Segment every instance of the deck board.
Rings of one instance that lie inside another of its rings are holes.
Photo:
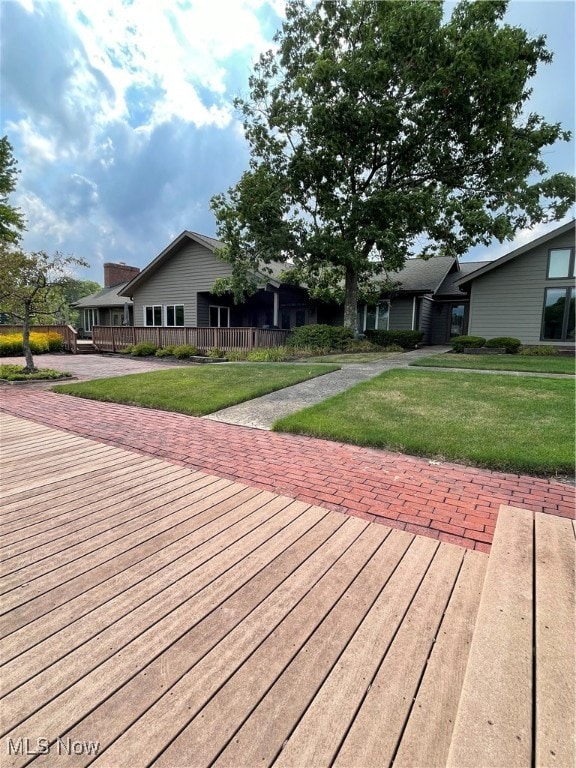
[[[10,416],[2,416],[2,490],[5,508],[2,518],[2,621],[0,645],[0,707],[4,735],[0,741],[2,766],[26,766],[33,757],[7,750],[8,739],[51,740],[51,753],[34,758],[33,768],[93,766],[171,766],[234,768],[289,765],[295,768],[336,765],[364,768],[445,764],[489,556],[355,518],[66,433]],[[536,737],[542,765],[559,765],[569,752],[553,722],[558,717],[545,686],[561,680],[566,656],[556,665],[569,630],[564,592],[557,594],[565,614],[550,606],[535,612],[543,681],[539,683],[542,723]],[[547,582],[567,578],[566,530],[545,532],[546,520],[536,558]],[[67,754],[58,741],[99,742],[98,754]],[[536,571],[536,591],[544,603],[550,596]],[[561,625],[553,640],[546,633],[551,621]],[[549,750],[559,750],[557,763],[544,761]],[[50,445],[62,454],[48,462]]]
[[[565,766],[576,765],[576,722],[575,717],[576,687],[576,615],[575,594],[576,554],[570,521],[565,519],[557,520],[542,514],[535,514],[536,533],[535,572],[537,610],[535,623],[536,671],[536,726],[535,742],[536,764],[542,766]]]

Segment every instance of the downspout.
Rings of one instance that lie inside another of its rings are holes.
[[[411,330],[417,330],[415,327],[416,321],[417,299],[415,295],[413,298],[412,320]]]

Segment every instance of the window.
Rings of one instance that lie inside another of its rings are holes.
[[[230,327],[230,311],[228,307],[216,306],[209,306],[209,327]]]
[[[547,288],[545,294],[542,328],[542,340],[550,340],[561,341],[565,340],[574,341],[575,335],[575,300],[573,288]]]
[[[144,326],[162,326],[162,305],[155,305],[151,306],[144,306]]]
[[[551,249],[549,252],[547,275],[548,279],[557,279],[568,278],[574,276],[574,249],[568,248],[563,248],[559,249]]]
[[[295,315],[295,327],[300,327],[305,325],[306,318],[306,314],[305,310],[296,310]]]
[[[94,308],[84,309],[84,331],[91,332],[94,325],[98,325],[98,310]]]
[[[464,324],[465,304],[459,304],[457,305],[451,305],[450,310],[450,338],[451,338],[463,335],[464,331]]]
[[[184,305],[167,305],[166,308],[166,326],[184,326]]]
[[[359,308],[358,313],[358,332],[362,333],[367,330],[388,330],[389,314],[389,302],[385,301],[371,306],[365,305]]]

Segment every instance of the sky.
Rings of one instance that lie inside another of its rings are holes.
[[[21,172],[10,202],[20,208],[28,223],[22,246],[27,250],[61,251],[86,260],[91,268],[79,270],[78,277],[103,282],[103,262],[123,262],[143,268],[185,229],[215,237],[216,223],[208,205],[211,197],[235,184],[247,167],[249,155],[239,116],[234,111],[233,98],[248,94],[248,77],[259,54],[271,47],[274,31],[282,24],[284,0],[0,0],[0,135],[8,135]],[[505,21],[525,28],[533,37],[544,33],[555,61],[542,67],[533,82],[529,109],[574,132],[575,112],[575,64],[574,60],[575,2],[571,0],[511,0]],[[476,248],[467,255],[466,260],[493,259],[554,227],[548,224],[520,234],[513,243]],[[574,172],[574,140],[548,148],[544,157],[551,172]]]

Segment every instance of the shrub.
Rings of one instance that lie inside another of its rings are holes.
[[[51,352],[59,352],[63,351],[64,347],[64,342],[63,338],[59,333],[53,332],[49,332],[46,334],[50,353]]]
[[[224,358],[225,356],[224,352],[218,348],[211,348],[206,352],[206,356],[210,358]]]
[[[397,344],[382,346],[366,339],[357,339],[351,340],[346,344],[345,352],[351,353],[392,352],[401,352],[403,351],[401,346]]]
[[[63,350],[63,340],[61,336],[54,332],[37,332],[31,331],[30,336],[30,347],[33,354],[39,354]],[[11,356],[23,354],[22,337],[22,333],[12,333],[10,334],[0,334],[0,356]]]
[[[147,356],[154,355],[159,347],[155,344],[147,341],[143,341],[136,344],[131,347],[130,354],[137,356]]]
[[[298,358],[303,358],[320,356],[329,354],[331,350],[326,347],[310,347],[307,346],[303,347],[290,347],[293,355]]]
[[[155,356],[161,358],[174,355],[174,351],[175,347],[173,346],[165,346],[167,347],[162,347],[156,350]]]
[[[368,330],[364,333],[368,339],[375,344],[384,347],[391,345],[398,345],[404,349],[411,349],[415,348],[417,344],[421,342],[424,336],[423,331],[411,330]]]
[[[558,355],[559,353],[558,349],[552,345],[540,345],[536,346],[527,346],[521,348],[518,354],[528,356],[549,356]]]
[[[284,362],[290,358],[290,351],[285,347],[275,347],[273,348],[265,348],[252,350],[247,354],[246,359],[250,362]]]
[[[302,326],[295,328],[289,336],[286,343],[290,347],[319,349],[324,348],[342,351],[345,347],[347,342],[352,339],[354,335],[351,329],[340,326],[335,326],[316,324]]]
[[[172,348],[173,350],[172,354],[178,359],[184,359],[198,354],[198,348],[192,345],[184,344]]]
[[[520,340],[512,337],[496,337],[487,341],[485,345],[488,348],[504,348],[508,354],[516,354],[521,346]]]
[[[231,350],[227,352],[227,358],[229,361],[236,362],[245,361],[247,360],[248,352],[245,350]]]
[[[484,346],[486,342],[485,338],[473,336],[459,336],[453,338],[451,342],[454,352],[460,353],[464,352],[466,347],[480,348]]]

